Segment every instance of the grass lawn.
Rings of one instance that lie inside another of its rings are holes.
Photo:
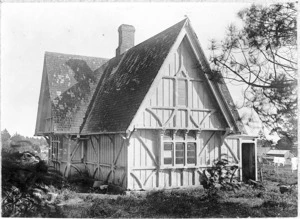
[[[92,194],[86,194],[84,195],[70,191],[66,191],[59,196],[58,202],[57,215],[55,216],[64,217],[111,217],[115,218],[120,217],[204,217],[212,218],[233,217],[297,217],[298,195],[297,186],[289,193],[280,194],[278,184],[281,183],[292,183],[297,182],[297,172],[292,173],[289,167],[280,167],[275,171],[273,166],[264,166],[262,170],[264,182],[264,189],[257,189],[245,184],[238,191],[225,191],[209,192],[206,190],[200,189],[157,191],[138,194],[134,193],[130,195],[116,195],[100,194],[96,195]]]

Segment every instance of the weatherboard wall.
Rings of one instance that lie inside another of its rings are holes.
[[[127,152],[126,140],[122,137],[124,135],[114,134],[112,135],[102,135],[88,136],[89,140],[87,142],[87,149],[86,153],[87,167],[90,175],[104,183],[111,183],[119,186],[126,187],[126,180]]]
[[[99,135],[87,136],[80,138],[76,138],[75,136],[57,135],[51,135],[50,138],[49,164],[59,171],[65,176],[68,177],[80,174],[87,173],[88,175],[96,180],[101,180],[104,184],[111,183],[119,186],[126,187],[126,177],[127,155],[127,140],[124,139],[122,135],[115,134],[113,135]]]

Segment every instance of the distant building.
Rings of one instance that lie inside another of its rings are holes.
[[[294,157],[294,155],[288,150],[272,150],[268,151],[266,155],[266,159],[270,160],[268,161],[273,161],[274,159],[274,157],[278,157],[285,158],[285,161],[288,165],[290,162],[290,158]]]

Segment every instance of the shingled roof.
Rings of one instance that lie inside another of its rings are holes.
[[[54,132],[78,134],[83,134],[114,132],[126,132],[143,101],[166,58],[184,26],[189,24],[188,19],[185,19],[178,23],[145,41],[133,47],[121,55],[108,60],[99,58],[46,52],[44,68],[48,79],[50,96],[52,108],[52,116],[54,120]],[[219,89],[219,93],[231,113],[232,119],[242,133],[244,129],[240,121],[239,115],[233,104],[231,96],[225,84],[219,84],[212,82]]]
[[[114,132],[121,131],[126,131],[149,89],[170,50],[186,21],[186,19],[134,47],[129,50],[121,57],[115,58],[110,61],[105,71],[103,82],[99,87],[95,100],[82,130],[82,133]]]
[[[93,93],[103,72],[103,64],[107,62],[107,59],[74,55],[61,54],[59,53],[45,52],[45,71],[48,78],[50,96],[52,108],[52,114],[54,121],[54,131],[68,133],[78,133],[80,125],[82,124],[84,116]]]
[[[233,101],[232,97],[224,80],[225,79],[222,79],[222,83],[218,83],[217,85],[220,92],[220,93],[226,102],[229,109],[231,113],[239,131],[244,134],[247,134],[247,132],[242,122],[237,109]]]

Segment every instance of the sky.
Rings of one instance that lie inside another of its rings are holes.
[[[44,51],[108,58],[115,57],[115,51],[118,45],[118,27],[122,24],[132,24],[135,28],[135,41],[136,45],[180,21],[188,16],[207,57],[209,57],[208,45],[210,39],[222,40],[229,24],[233,23],[240,24],[236,14],[240,10],[251,5],[248,3],[240,3],[234,2],[230,3],[210,2],[177,3],[173,2],[163,3],[132,3],[128,2],[124,3],[71,3],[1,3],[1,131],[5,128],[12,134],[17,133],[27,136],[34,135],[43,66]],[[241,100],[241,93],[240,86],[229,86],[234,100]]]

